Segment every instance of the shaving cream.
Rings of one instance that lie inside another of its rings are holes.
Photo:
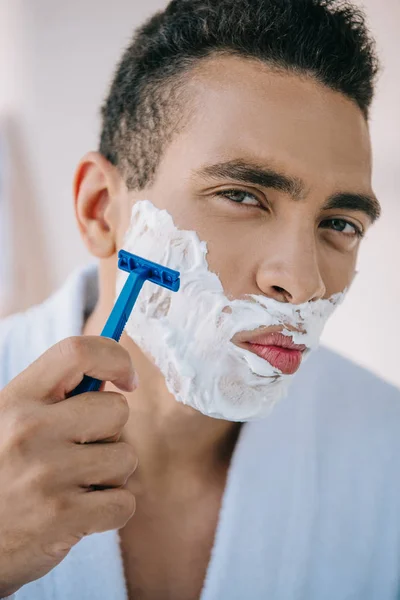
[[[130,226],[125,236],[123,249],[181,272],[181,286],[177,294],[149,282],[145,283],[126,326],[126,332],[141,349],[151,357],[164,376],[168,388],[177,401],[190,406],[211,417],[235,421],[246,421],[265,417],[278,400],[284,396],[293,375],[286,375],[259,356],[233,343],[231,338],[239,332],[256,330],[262,327],[283,326],[282,334],[291,336],[296,344],[303,344],[307,347],[306,354],[317,346],[325,323],[343,297],[344,292],[328,298],[297,305],[279,302],[262,295],[249,295],[242,299],[227,299],[219,277],[208,268],[206,243],[199,240],[197,232],[177,229],[168,211],[158,209],[148,200],[137,201],[133,207]],[[117,282],[117,294],[121,290],[128,274],[119,271]]]

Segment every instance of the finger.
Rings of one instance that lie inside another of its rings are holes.
[[[76,445],[68,457],[69,463],[75,465],[74,469],[70,469],[66,483],[72,483],[83,488],[100,487],[117,487],[125,485],[129,477],[133,474],[137,467],[138,463],[138,459],[131,445],[124,442],[117,443],[105,443],[84,445],[80,446]]]
[[[84,536],[85,535],[123,528],[129,520],[134,514],[136,506],[135,498],[129,490],[122,488],[109,488],[101,491],[82,491],[79,501],[79,507],[77,510],[75,520],[76,525]],[[76,519],[79,519],[80,523],[76,523]]]
[[[114,392],[90,392],[66,399],[65,401],[48,407],[49,411],[53,413],[53,420],[59,424],[57,436],[61,434],[69,441],[82,444],[104,440],[111,438],[117,439],[128,420],[129,414],[129,407],[126,398],[121,394]]]
[[[86,375],[105,381],[110,381],[118,388],[127,391],[131,391],[136,387],[135,380],[135,373],[129,353],[119,344],[111,339],[94,336],[82,336],[68,338],[55,345],[46,352],[9,384],[12,388],[7,391],[15,397],[31,398],[37,400],[57,401],[64,400],[67,394],[75,388]]]

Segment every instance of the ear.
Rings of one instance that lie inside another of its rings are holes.
[[[121,181],[121,177],[114,166],[98,152],[90,152],[83,157],[78,166],[75,174],[73,190],[76,217],[81,234],[87,248],[93,255],[99,258],[107,258],[116,252],[116,236],[118,224],[118,205],[117,200],[118,192]]]

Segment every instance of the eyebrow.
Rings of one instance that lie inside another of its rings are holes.
[[[381,215],[381,207],[376,197],[357,193],[337,193],[330,197],[322,209],[326,210],[339,209],[344,209],[365,212],[372,222],[375,222]]]
[[[285,193],[295,200],[302,200],[306,195],[306,185],[301,179],[278,171],[273,167],[267,166],[261,166],[241,160],[232,160],[204,166],[195,173],[206,178],[217,179],[226,178],[241,182],[274,189]],[[381,207],[376,197],[352,192],[341,192],[330,195],[322,210],[344,209],[364,212],[372,222],[376,221],[381,213]]]
[[[305,184],[299,179],[279,172],[272,168],[263,165],[263,167],[240,160],[232,160],[202,167],[197,173],[203,176],[216,179],[221,178],[227,178],[246,183],[250,183],[264,187],[278,190],[283,192],[297,200],[301,199],[305,193]]]

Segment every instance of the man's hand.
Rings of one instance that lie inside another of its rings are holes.
[[[28,582],[43,576],[60,562],[80,539],[89,534],[123,527],[135,511],[135,497],[123,487],[137,465],[137,459],[131,446],[118,440],[129,414],[128,404],[124,396],[118,393],[92,392],[69,398],[68,393],[72,391],[82,379],[84,374],[106,381],[112,381],[120,390],[131,391],[135,388],[134,371],[129,354],[113,340],[97,337],[77,337],[67,339],[51,348],[0,392],[0,598],[9,595]]]

